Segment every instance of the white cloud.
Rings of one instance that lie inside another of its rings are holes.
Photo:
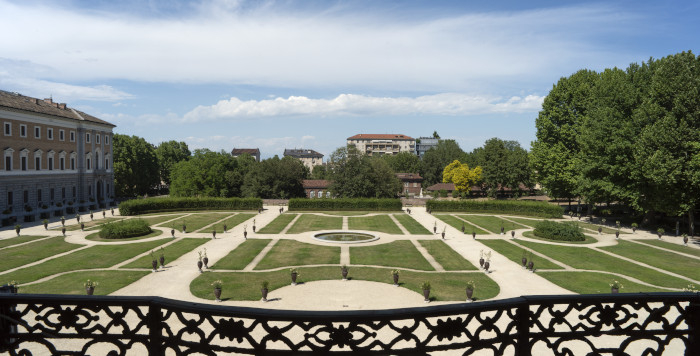
[[[631,19],[629,13],[598,5],[513,12],[481,13],[460,13],[416,19],[384,10],[373,13],[347,5],[351,11],[327,9],[288,11],[273,2],[212,1],[195,7],[191,15],[153,18],[125,13],[74,10],[47,4],[0,1],[0,11],[3,15],[0,32],[13,35],[0,36],[0,46],[5,57],[32,61],[56,69],[44,74],[44,79],[55,81],[98,80],[115,78],[145,82],[210,83],[246,84],[282,87],[349,87],[431,92],[473,91],[495,83],[525,82],[564,67],[561,75],[584,66],[595,66],[604,58],[607,63],[620,63],[598,38],[602,36],[615,37]]]
[[[504,101],[502,98],[449,93],[414,97],[375,97],[351,94],[342,94],[332,99],[312,99],[302,96],[295,96],[265,100],[253,100],[243,101],[234,97],[228,100],[222,100],[212,106],[199,106],[184,115],[184,122],[192,122],[247,118],[296,116],[380,116],[423,115],[460,116],[490,113],[527,112],[535,112],[540,109],[544,96],[529,95],[524,98],[512,97]]]

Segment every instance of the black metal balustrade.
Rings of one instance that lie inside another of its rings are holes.
[[[539,355],[543,354],[564,355],[650,355],[673,354],[700,355],[700,293],[674,293],[530,296],[502,300],[389,310],[365,311],[291,311],[198,304],[155,297],[132,297],[0,294],[0,351],[15,355],[47,354],[84,355],[110,355],[219,354],[230,353],[287,355],[310,354],[437,354],[442,352],[468,355],[479,351],[492,354]]]

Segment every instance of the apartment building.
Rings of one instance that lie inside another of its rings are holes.
[[[112,166],[112,131],[115,125],[69,107],[64,103],[57,103],[50,99],[38,99],[0,90],[0,123],[2,130],[0,137],[0,147],[3,151],[3,158],[0,164],[0,217],[4,224],[25,221],[33,221],[38,217],[60,216],[82,210],[104,208],[113,202],[114,182]]]
[[[260,150],[257,148],[236,148],[232,149],[231,154],[234,158],[236,158],[244,154],[248,154],[253,157],[256,161],[256,162],[260,162]]]
[[[323,159],[324,155],[314,150],[308,149],[285,149],[283,155],[285,157],[290,156],[301,160],[304,165],[309,168],[310,171],[313,171],[313,167],[319,165],[323,165]]]
[[[370,155],[395,155],[401,152],[406,152],[415,153],[415,140],[408,136],[400,134],[358,134],[347,138],[347,145],[353,146],[363,153]]]

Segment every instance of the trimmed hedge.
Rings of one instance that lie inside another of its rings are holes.
[[[402,204],[400,199],[379,199],[361,198],[319,199],[297,198],[289,199],[289,211],[367,211],[398,211],[402,210]]]
[[[469,200],[451,201],[429,200],[426,204],[426,208],[434,212],[464,212],[487,213],[499,213],[550,218],[561,218],[564,212],[562,207],[544,202],[508,200]]]
[[[119,239],[142,236],[146,235],[152,232],[152,230],[146,221],[141,219],[130,219],[112,223],[103,224],[99,232],[99,237],[106,239]]]
[[[262,199],[258,198],[147,198],[145,199],[135,199],[122,202],[119,205],[120,214],[125,216],[159,212],[191,210],[257,210],[261,208],[263,204]]]
[[[585,236],[580,227],[575,223],[571,222],[561,223],[545,220],[537,223],[535,225],[534,235],[546,239],[562,241],[585,241]]]

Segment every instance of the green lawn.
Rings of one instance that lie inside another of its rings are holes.
[[[598,228],[602,226],[602,233],[607,234],[613,234],[618,230],[613,228],[612,228],[601,225],[589,223],[587,222],[577,221],[574,219],[573,221],[579,224],[580,227],[586,229],[593,231],[596,233],[598,232]],[[621,234],[628,234],[625,232],[621,231]]]
[[[170,245],[163,248],[166,267],[169,262],[172,262],[184,254],[189,252],[201,245],[209,241],[209,239],[195,238],[183,238]],[[121,267],[122,268],[152,268],[152,259],[150,255],[146,255],[128,264]],[[162,250],[158,248],[153,250],[154,256],[158,259]]]
[[[700,257],[700,249],[690,247],[668,242],[661,240],[650,240],[646,239],[642,240],[635,240],[635,241],[672,250],[683,253]]]
[[[623,287],[619,293],[654,292],[669,292],[669,290],[651,287],[632,282],[626,279],[611,274],[591,272],[538,272],[537,274],[557,285],[573,292],[581,294],[591,294],[610,293],[611,291],[609,284],[614,280],[620,281]]]
[[[102,218],[96,219],[91,221],[88,216],[81,217],[81,221],[84,225],[86,230],[95,229],[101,225],[106,223],[119,221],[125,219],[122,217],[114,217]],[[82,229],[80,223],[67,224],[70,222],[66,219],[66,231],[74,231]],[[60,231],[62,228],[62,226],[59,226],[52,229],[52,230],[56,230]],[[75,220],[71,221],[75,223]]]
[[[234,227],[252,218],[258,214],[250,213],[239,213],[232,216],[223,221],[217,223],[213,226],[206,229],[206,231],[199,231],[202,232],[210,232],[214,230],[218,233],[223,233],[223,225],[226,224],[229,231]],[[252,221],[250,225],[252,231]]]
[[[541,237],[535,235],[533,231],[526,231],[521,234],[526,237],[539,240],[567,244],[591,244],[599,241],[594,237],[584,233],[588,230],[583,230],[585,238],[585,241],[570,241],[554,240]]]
[[[493,250],[505,256],[510,260],[515,262],[519,265],[522,266],[523,251],[527,251],[525,249],[510,242],[505,240],[487,240],[483,239],[479,241]],[[534,263],[534,267],[536,270],[541,269],[562,269],[564,268],[548,260],[535,255],[530,257],[529,250],[526,256],[528,263],[531,259]]]
[[[342,229],[342,225],[343,217],[332,217],[310,214],[302,214],[298,220],[290,228],[287,232],[289,234],[296,234],[309,231],[330,230],[338,230]]]
[[[48,236],[32,236],[26,235],[28,236],[21,236],[1,239],[0,242],[0,248],[2,248],[18,244],[35,240],[46,237]]]
[[[144,220],[151,226],[157,226],[161,224],[166,221],[172,220],[181,217],[186,214],[171,214],[167,215],[147,217],[140,217]],[[181,223],[179,226],[169,223],[163,226],[167,227],[174,228],[181,231]]]
[[[258,231],[258,233],[265,234],[277,234],[284,230],[284,229],[298,214],[290,214],[286,213],[280,215],[268,224]]]
[[[1,251],[2,258],[0,258],[0,271],[4,271],[10,269],[18,267],[34,262],[68,251],[81,247],[80,245],[65,242],[63,237],[53,237],[42,241],[39,244],[35,243],[19,246],[10,247]]]
[[[90,234],[85,237],[87,240],[103,242],[116,242],[133,241],[140,240],[161,235],[164,233],[160,230],[153,230],[152,232],[146,235],[128,238],[118,239],[107,239],[99,237],[99,232],[97,232]]]
[[[700,280],[700,259],[685,257],[672,252],[669,252],[623,240],[619,240],[618,245],[602,247],[600,249],[641,262],[659,268],[688,277],[697,281]]]
[[[360,217],[352,217],[348,218],[348,226],[350,230],[362,230],[382,232],[390,234],[396,234],[400,235],[404,233],[401,230],[388,215],[372,215],[374,216]]]
[[[464,224],[465,228],[465,233],[470,235],[473,231],[478,235],[486,235],[490,233],[466,222],[452,215],[442,214],[434,214],[437,218],[451,226],[461,231],[461,228]],[[442,229],[439,229],[438,232],[442,232]]]
[[[407,268],[432,271],[433,267],[429,263],[410,241],[400,240],[385,244],[359,247],[350,247],[350,254],[351,264],[358,265],[372,265],[392,267]]]
[[[118,245],[104,245],[92,246],[82,250],[74,252],[64,256],[53,259],[37,265],[18,270],[2,275],[6,280],[13,280],[23,283],[31,282],[56,273],[84,269],[107,268],[138,255],[144,252],[155,249],[162,244],[168,241],[167,239],[159,239],[161,240],[138,243]]]
[[[254,270],[262,270],[288,266],[299,266],[317,264],[339,264],[340,260],[340,247],[323,246],[299,242],[297,241],[284,239],[277,242],[262,260],[258,264]]]
[[[528,226],[521,225],[510,221],[507,221],[501,218],[493,216],[471,215],[460,215],[458,216],[481,227],[493,233],[497,234],[501,232],[501,227],[504,227],[504,230],[507,234],[510,230],[527,228]]]
[[[508,220],[511,220],[526,226],[534,228],[536,223],[543,220],[531,219],[521,218],[511,217],[507,217]]]
[[[428,252],[444,269],[448,271],[471,270],[478,270],[478,268],[464,258],[458,253],[441,240],[417,240]]]
[[[577,269],[593,270],[619,273],[636,278],[657,286],[682,289],[688,285],[688,281],[677,278],[664,273],[640,266],[634,263],[625,261],[585,247],[561,246],[521,241],[518,243],[531,248],[537,251]]]
[[[398,213],[393,215],[399,222],[410,234],[416,234],[420,235],[431,234],[431,232],[409,215],[405,214]]]
[[[272,240],[270,239],[248,239],[242,243],[228,254],[211,267],[216,269],[239,270],[244,269]]]
[[[199,275],[190,285],[190,290],[195,296],[206,299],[213,300],[213,288],[210,284],[215,280],[223,281],[222,294],[222,300],[261,300],[260,285],[263,280],[270,282],[268,299],[275,298],[275,290],[279,288],[289,286],[291,282],[289,270],[264,272],[210,272]],[[425,281],[429,281],[432,287],[431,292],[431,301],[466,301],[465,289],[467,281],[475,281],[474,299],[483,300],[495,297],[499,292],[499,286],[486,275],[480,272],[442,273],[414,272],[401,270],[399,284],[403,287],[422,295],[420,284]],[[366,280],[393,284],[391,269],[385,268],[355,267],[350,266],[348,278],[352,280]],[[299,269],[299,275],[297,282],[307,283],[318,280],[341,279],[340,267],[307,267]],[[386,297],[391,298],[391,294]]]
[[[184,222],[187,227],[187,232],[194,232],[204,227],[227,217],[231,215],[231,213],[213,212],[207,212],[205,213],[199,213],[186,216],[179,218],[174,221],[170,222],[162,226],[175,227],[173,228],[179,231],[182,231],[182,226]]]
[[[99,282],[94,291],[94,295],[107,295],[128,285],[135,282],[151,272],[149,271],[128,271],[110,270],[108,271],[85,271],[69,273],[38,284],[26,286],[20,286],[20,293],[57,294],[86,294],[84,284],[88,279]]]

